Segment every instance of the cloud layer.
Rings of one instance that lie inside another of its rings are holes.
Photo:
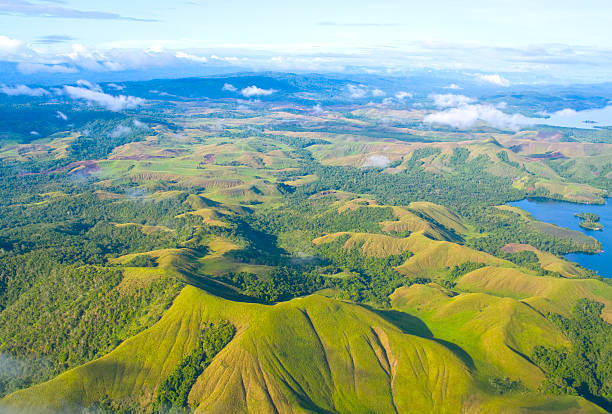
[[[333,72],[408,75],[415,69],[451,70],[459,72],[466,81],[477,81],[499,87],[506,87],[516,82],[534,82],[540,80],[550,83],[560,80],[607,81],[612,75],[612,50],[564,45],[538,45],[518,48],[479,46],[438,42],[410,42],[394,48],[382,48],[339,44],[266,44],[262,45],[230,44],[219,46],[204,40],[198,41],[193,45],[175,39],[157,40],[133,40],[117,41],[88,48],[71,42],[68,35],[58,34],[43,36],[33,41],[34,47],[24,41],[0,35],[0,59],[16,63],[23,74],[50,73],[72,73],[80,71],[111,72],[133,70],[157,70],[163,68],[233,67],[237,71],[262,70]],[[365,87],[369,96],[376,97],[375,89]],[[457,89],[457,84],[450,84],[449,89]],[[7,0],[0,0],[0,4],[11,2]],[[353,95],[358,95],[361,84]],[[39,2],[38,6],[46,6]]]
[[[57,44],[69,42],[76,40],[73,37],[64,35],[45,35],[47,36],[42,36],[35,40],[34,43],[41,44]]]

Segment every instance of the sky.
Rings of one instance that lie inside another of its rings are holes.
[[[169,1],[117,0],[95,1],[60,0],[0,0],[0,61],[16,62],[24,74],[42,72],[146,70],[155,67],[186,64],[206,66],[223,65],[260,70],[293,70],[335,72],[359,69],[364,71],[394,73],[420,68],[512,74],[517,78],[535,74],[542,82],[550,78],[596,82],[609,80],[612,75],[612,3],[608,0],[529,0],[380,0],[376,1],[314,0],[307,1],[251,0],[185,0]]]

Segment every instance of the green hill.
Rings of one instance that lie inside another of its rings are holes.
[[[327,235],[313,240],[314,244],[328,243],[346,235],[350,236],[343,246],[347,250],[359,245],[364,255],[382,257],[396,255],[407,251],[413,253],[412,257],[396,268],[399,273],[412,277],[427,277],[446,270],[450,267],[459,265],[466,262],[482,263],[491,265],[512,266],[512,264],[489,254],[472,249],[455,243],[430,239],[421,232],[415,233],[406,238],[398,238],[385,235],[365,233],[354,233],[344,232]]]
[[[466,291],[481,292],[499,296],[507,296],[522,300],[541,312],[553,312],[568,315],[572,307],[579,298],[587,298],[602,302],[605,306],[601,316],[608,322],[612,322],[612,285],[593,279],[572,279],[549,277],[540,277],[529,275],[517,269],[509,268],[485,267],[467,274],[458,280],[457,287]]]
[[[108,355],[67,372],[50,381],[7,396],[1,403],[20,412],[54,413],[91,405],[103,400],[124,403],[145,409],[151,405],[158,386],[175,368],[179,361],[195,347],[200,327],[210,321],[227,320],[237,328],[236,335],[203,372],[189,394],[189,404],[199,412],[360,412],[454,413],[466,409],[471,412],[517,412],[573,408],[577,412],[600,412],[597,408],[575,397],[499,397],[484,389],[474,377],[472,369],[453,348],[432,339],[406,332],[368,309],[316,295],[272,306],[232,302],[214,297],[193,287],[186,287],[157,324],[123,343]]]
[[[415,285],[398,289],[391,297],[393,308],[415,314],[424,320],[434,336],[457,345],[467,352],[474,362],[480,373],[492,377],[504,375],[520,382],[529,389],[536,390],[544,378],[543,373],[528,359],[536,345],[556,346],[561,345],[568,346],[568,342],[549,320],[526,304],[515,299],[499,297],[481,293],[465,293],[456,295],[436,285],[430,285]]]

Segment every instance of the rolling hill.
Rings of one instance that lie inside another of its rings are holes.
[[[118,403],[126,401],[143,408],[150,406],[158,386],[184,355],[194,348],[200,326],[208,321],[227,320],[237,328],[236,336],[217,356],[198,378],[189,395],[189,403],[199,412],[234,412],[444,412],[517,412],[571,408],[579,412],[601,412],[596,407],[574,397],[499,397],[484,389],[473,376],[472,368],[454,350],[433,339],[419,336],[416,330],[409,333],[365,308],[315,295],[272,306],[240,303],[219,299],[193,287],[186,287],[157,324],[123,343],[106,356],[65,373],[50,381],[7,396],[1,403],[8,409],[44,413],[53,413],[91,405],[105,398]]]

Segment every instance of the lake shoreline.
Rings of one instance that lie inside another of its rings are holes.
[[[573,252],[563,255],[566,259],[577,263],[583,267],[597,272],[601,277],[612,278],[612,232],[612,204],[608,197],[605,204],[588,204],[557,200],[540,197],[527,197],[521,200],[509,202],[507,205],[515,206],[527,212],[536,220],[556,225],[568,229],[580,232],[587,236],[592,237],[601,243],[601,249],[594,252]],[[603,229],[598,231],[586,229],[580,226],[575,215],[582,212],[595,214],[599,216]]]

